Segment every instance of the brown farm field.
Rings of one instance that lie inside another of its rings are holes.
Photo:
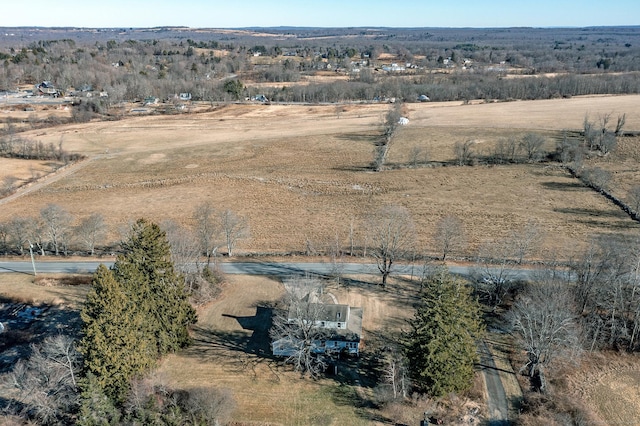
[[[18,215],[35,214],[48,203],[58,203],[78,218],[102,211],[111,227],[111,239],[119,238],[118,230],[141,215],[157,221],[172,219],[188,224],[195,206],[206,200],[221,208],[229,208],[249,218],[251,237],[240,243],[240,253],[287,253],[304,251],[307,240],[318,248],[337,235],[346,246],[350,225],[354,224],[356,244],[366,245],[364,223],[368,215],[384,204],[398,204],[407,207],[416,221],[421,250],[429,253],[436,220],[451,213],[460,217],[466,228],[470,244],[467,256],[484,241],[508,235],[532,219],[547,231],[542,251],[579,248],[594,235],[613,232],[640,233],[640,227],[606,199],[585,187],[561,168],[551,164],[464,167],[452,166],[454,142],[472,140],[480,153],[502,137],[536,131],[548,137],[550,150],[562,129],[579,130],[586,115],[627,113],[626,130],[640,130],[640,96],[603,96],[553,100],[463,104],[459,102],[407,104],[409,125],[402,127],[389,150],[389,169],[376,174],[369,169],[375,142],[381,138],[381,124],[390,105],[225,105],[197,114],[129,117],[119,121],[66,125],[24,134],[46,143],[63,141],[65,150],[86,154],[89,158],[24,191],[23,195],[0,202],[0,222]],[[425,148],[437,166],[410,167],[410,154],[415,147]],[[625,170],[638,170],[638,158],[623,158]],[[10,175],[17,165],[0,169],[0,179]]]

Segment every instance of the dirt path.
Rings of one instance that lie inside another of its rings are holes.
[[[83,168],[91,162],[101,157],[102,156],[95,156],[72,164],[64,167],[39,179],[34,183],[20,187],[17,191],[9,196],[0,199],[0,205],[6,204],[32,192],[40,189],[76,172],[77,171]]]
[[[494,361],[493,357],[487,344],[483,341],[479,346],[481,360],[480,365],[484,376],[487,395],[488,417],[490,426],[506,426],[511,424],[508,418],[508,404],[505,391],[500,378],[499,373]]]

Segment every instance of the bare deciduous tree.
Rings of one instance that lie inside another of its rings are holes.
[[[398,399],[407,399],[411,387],[410,382],[407,361],[402,352],[395,348],[391,348],[385,352],[383,358],[382,381],[384,385],[383,389],[387,388],[389,396],[383,399],[399,400]]]
[[[534,221],[529,220],[525,225],[513,232],[510,239],[510,243],[518,264],[521,264],[525,258],[527,258],[539,243],[542,237],[542,233],[540,227]]]
[[[637,348],[640,335],[640,246],[637,241],[630,240],[624,236],[607,236],[595,239],[585,252],[579,256],[579,260],[573,263],[572,268],[576,275],[576,283],[574,287],[574,295],[577,305],[577,311],[581,316],[584,327],[587,344],[592,350],[599,347],[606,347],[616,349],[625,348],[633,350]]]
[[[302,374],[308,374],[315,377],[325,370],[326,362],[323,353],[317,349],[319,342],[324,339],[326,330],[318,325],[325,312],[324,304],[318,303],[323,283],[317,279],[308,276],[289,279],[284,282],[286,294],[282,301],[280,308],[275,310],[270,334],[274,345],[287,348],[289,352],[285,362],[293,365],[294,369]]]
[[[436,228],[434,236],[434,240],[439,251],[442,255],[442,261],[446,261],[447,257],[452,251],[462,249],[466,243],[464,228],[462,221],[456,215],[447,215],[439,220],[436,224]]]
[[[518,140],[514,137],[508,137],[499,139],[494,148],[493,153],[493,160],[498,163],[515,162],[517,158],[519,146]]]
[[[176,271],[182,275],[185,279],[188,290],[191,291],[193,287],[193,281],[200,270],[199,260],[200,258],[200,251],[197,238],[192,231],[171,220],[167,220],[160,225],[165,232],[170,246],[171,256]]]
[[[103,215],[100,213],[92,213],[90,216],[83,218],[74,230],[77,237],[82,243],[92,257],[95,253],[96,244],[100,242],[104,238],[107,228]]]
[[[40,345],[32,345],[32,354],[28,360],[21,360],[16,364],[11,372],[5,374],[0,381],[2,387],[16,396],[17,405],[13,407],[17,414],[37,419],[44,424],[68,424],[70,415],[77,407],[79,396],[77,382],[82,366],[81,356],[76,349],[74,340],[67,336],[60,335],[53,337],[48,337]]]
[[[512,261],[513,249],[508,239],[488,241],[483,243],[479,249],[477,262],[472,274],[475,283],[476,291],[484,296],[488,304],[494,309],[498,307],[513,287],[512,272],[510,268]]]
[[[200,248],[207,259],[207,266],[209,266],[211,259],[215,257],[218,249],[222,243],[221,232],[220,225],[216,218],[217,216],[215,209],[211,204],[205,202],[197,207],[194,213],[194,217],[196,224],[196,234],[199,241]]]
[[[15,217],[5,224],[6,237],[8,241],[8,245],[17,250],[22,254],[29,241],[29,235],[27,231],[29,225],[30,219],[25,217]]]
[[[462,166],[471,164],[474,158],[473,146],[475,145],[474,140],[468,140],[464,142],[457,141],[454,145],[454,154],[457,165]]]
[[[545,138],[540,135],[535,133],[528,133],[521,139],[520,145],[525,154],[528,161],[531,162],[536,162],[541,160],[544,155],[543,147],[545,142]]]
[[[570,353],[569,359],[575,360],[580,351],[579,334],[576,318],[570,308],[571,302],[566,284],[551,281],[536,283],[531,283],[525,292],[519,297],[507,315],[513,331],[517,336],[520,344],[527,354],[527,360],[521,369],[535,381],[538,388],[544,392],[546,388],[546,382],[545,369],[565,353]]]
[[[341,276],[344,269],[344,253],[338,234],[336,234],[334,238],[327,243],[325,252],[329,257],[330,264],[330,268],[329,275],[337,280],[337,284],[339,285]]]
[[[614,134],[617,136],[623,136],[623,128],[626,122],[626,113],[625,113],[621,115],[618,115],[615,129]]]
[[[40,211],[46,234],[50,243],[52,244],[56,256],[58,256],[61,247],[66,247],[68,235],[73,216],[57,204],[49,204]]]
[[[249,234],[249,227],[247,221],[244,217],[238,215],[234,212],[228,209],[227,209],[219,214],[219,223],[224,237],[227,250],[227,254],[230,258],[233,254],[233,250],[240,239],[247,238]]]
[[[382,276],[382,286],[386,285],[388,277],[395,262],[404,258],[414,249],[415,237],[415,228],[414,223],[409,213],[405,208],[398,206],[388,206],[380,209],[371,216],[368,222],[368,233],[371,244],[370,253],[375,257],[378,268]]]
[[[588,149],[592,151],[596,148],[597,144],[597,139],[598,133],[593,123],[589,119],[588,113],[586,114],[583,121],[583,133],[585,142],[588,146]]]
[[[416,168],[421,164],[425,164],[429,162],[429,153],[426,147],[418,146],[414,146],[411,150],[409,154],[409,161],[412,167]]]

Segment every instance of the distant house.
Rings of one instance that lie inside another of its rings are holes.
[[[35,86],[34,94],[39,95],[44,95],[56,97],[59,96],[60,93],[51,82],[47,81],[44,81],[39,84]]]
[[[180,92],[179,97],[180,101],[189,101],[193,98],[192,97],[191,93],[185,92],[181,93]]]
[[[146,105],[154,105],[158,103],[158,98],[154,97],[146,97],[144,100],[143,104]]]
[[[322,331],[323,340],[318,340],[313,343],[313,352],[317,353],[338,354],[344,351],[349,354],[358,356],[359,352],[362,329],[362,322],[363,312],[362,308],[352,307],[348,305],[338,304],[322,304],[321,313],[315,321],[315,326]],[[272,341],[272,351],[275,356],[288,356],[292,355],[298,345],[286,338]],[[296,315],[296,309],[290,309],[288,315],[288,323],[293,324],[300,319]]]
[[[392,63],[389,65],[383,65],[382,68],[384,71],[391,72],[399,72],[404,71],[406,70],[405,66],[398,65],[397,63]]]

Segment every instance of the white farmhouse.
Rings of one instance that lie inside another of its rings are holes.
[[[315,326],[322,330],[323,339],[313,342],[313,351],[317,353],[337,354],[343,351],[351,355],[358,355],[362,331],[362,320],[363,312],[362,308],[339,304],[322,304],[321,313],[315,321]],[[293,342],[288,339],[281,339],[276,341],[272,342],[272,351],[275,356],[289,356],[293,354],[295,346],[297,348],[297,342]],[[290,309],[287,320],[291,324],[295,323],[299,320],[296,309]]]

